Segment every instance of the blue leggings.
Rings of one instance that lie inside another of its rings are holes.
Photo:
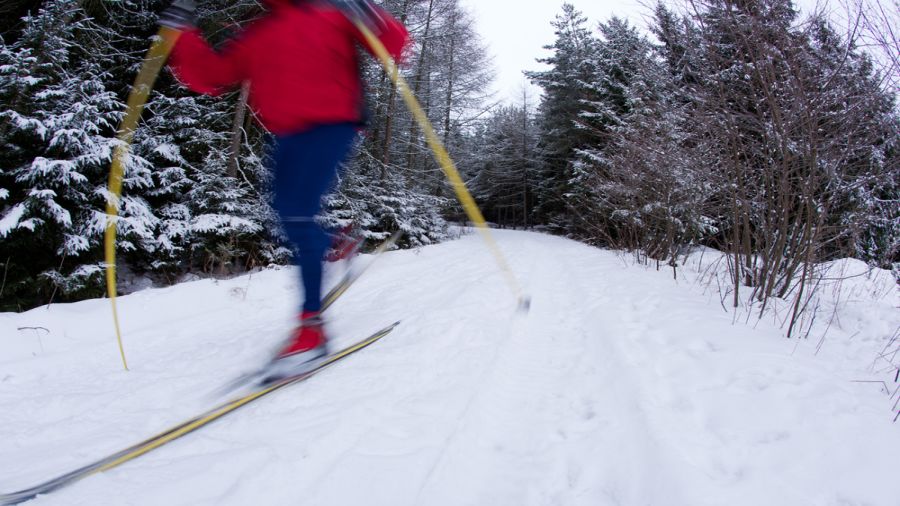
[[[296,248],[295,261],[300,267],[305,300],[302,309],[306,311],[321,311],[321,288],[324,256],[330,244],[329,236],[314,219],[320,213],[322,197],[334,185],[339,165],[348,155],[356,135],[356,125],[348,123],[328,125],[321,125],[300,133],[276,137],[274,159],[274,205],[288,238]]]

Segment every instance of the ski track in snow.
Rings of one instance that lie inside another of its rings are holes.
[[[32,505],[499,505],[749,505],[900,506],[900,480],[896,480],[897,426],[890,423],[884,395],[849,382],[863,376],[865,363],[852,368],[810,356],[815,343],[786,340],[772,326],[734,324],[716,301],[668,273],[631,266],[617,255],[559,238],[519,232],[496,231],[499,242],[534,300],[528,315],[519,314],[501,275],[477,235],[415,251],[387,253],[335,306],[329,318],[339,347],[399,318],[403,323],[383,340],[309,380],[251,404],[223,420],[127,464],[28,503]],[[296,298],[293,269],[277,269],[227,281],[201,281],[121,297],[120,312],[132,372],[121,372],[105,300],[40,308],[24,314],[0,314],[0,344],[0,492],[29,486],[132,444],[210,406],[215,387],[264,359],[290,326]],[[44,326],[49,332],[16,330],[25,326]]]

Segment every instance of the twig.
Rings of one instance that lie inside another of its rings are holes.
[[[885,381],[877,380],[853,380],[850,382],[857,383],[871,383],[880,384],[883,386],[884,392],[888,395],[890,395],[890,391],[888,386],[886,382]]]
[[[49,300],[45,309],[49,310],[51,306],[57,292],[59,288],[59,284],[54,282],[54,287]],[[65,261],[66,260],[67,252],[64,252],[58,270],[60,276],[63,276],[61,272]]]
[[[38,330],[42,330],[48,333],[49,335],[50,331],[46,328],[42,327],[19,327],[16,329],[20,331],[25,330],[33,330],[37,331]]]
[[[30,330],[34,331],[39,343],[40,348],[42,353],[45,351],[43,346],[43,342],[40,335],[39,330],[42,330],[49,334],[51,332],[47,328],[41,327],[20,327],[16,330]]]
[[[253,271],[252,273],[251,271],[248,277],[246,288],[245,288],[242,301],[246,301],[253,275]]]
[[[4,272],[3,276],[2,283],[0,283],[0,297],[2,297],[5,288],[5,284],[7,277],[8,270],[9,264],[11,261],[11,257],[9,257],[4,265]]]

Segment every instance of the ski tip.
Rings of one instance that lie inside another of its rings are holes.
[[[519,298],[518,303],[517,312],[525,314],[529,312],[531,307],[531,296],[525,295]]]

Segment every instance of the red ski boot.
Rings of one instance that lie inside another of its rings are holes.
[[[326,262],[336,262],[340,260],[349,259],[355,256],[359,249],[362,243],[362,238],[352,225],[348,225],[341,230],[334,238],[331,249],[326,256]]]
[[[327,356],[327,338],[324,331],[322,318],[318,312],[304,311],[301,316],[300,326],[295,329],[292,335],[278,353],[272,363],[272,374],[283,377],[297,375],[307,372],[316,366],[321,358]]]

